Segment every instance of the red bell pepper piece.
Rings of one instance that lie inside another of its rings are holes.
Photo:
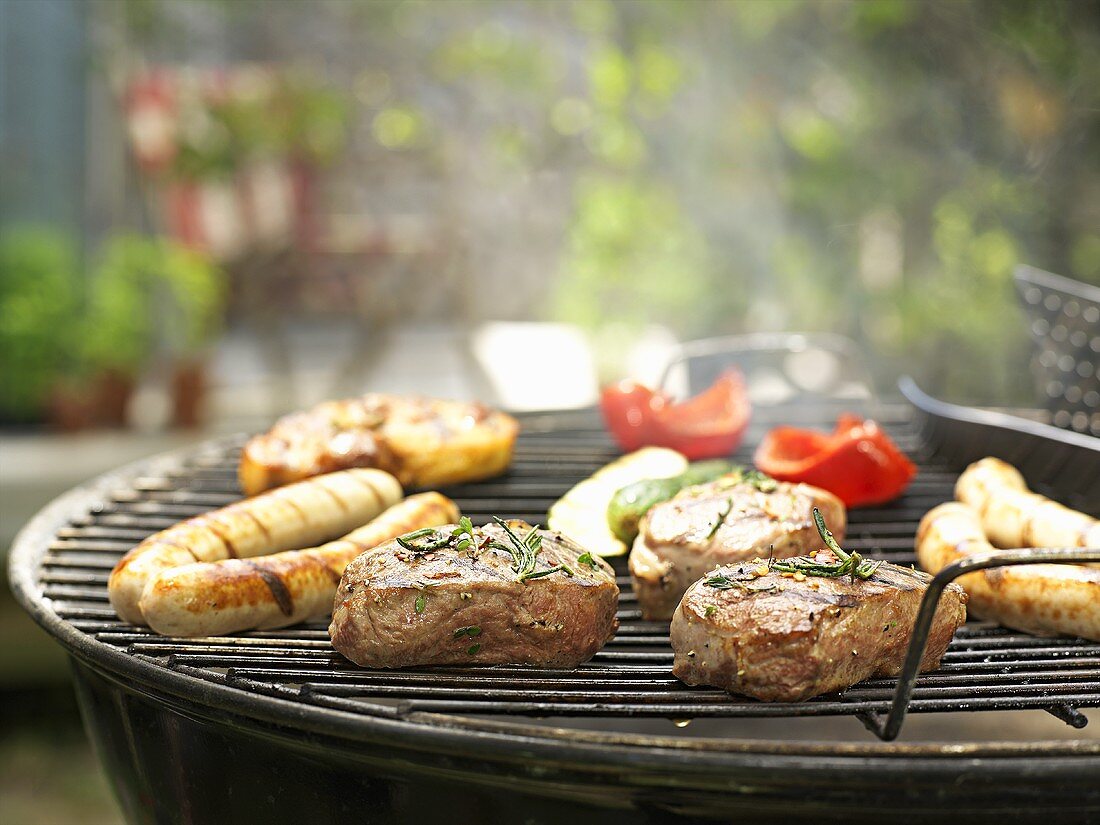
[[[918,470],[874,421],[846,414],[840,416],[832,434],[789,427],[777,427],[767,434],[755,452],[754,461],[759,470],[779,480],[806,483],[832,492],[850,507],[888,502],[902,494]]]
[[[602,391],[600,406],[606,423],[621,448],[629,452],[644,446],[660,446],[677,450],[691,460],[727,456],[740,445],[752,410],[739,372],[729,371],[720,376],[707,390],[679,404],[673,402],[669,395],[629,381],[609,386]]]

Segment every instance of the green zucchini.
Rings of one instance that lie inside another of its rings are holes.
[[[613,535],[620,541],[630,545],[637,536],[640,520],[652,506],[672,498],[683,488],[711,481],[738,468],[725,461],[694,462],[680,475],[668,478],[647,479],[633,483],[616,491],[608,504],[606,516],[608,525]]]
[[[551,507],[548,516],[548,528],[567,535],[591,553],[602,556],[623,555],[628,547],[612,534],[607,517],[609,503],[616,491],[637,481],[679,475],[687,470],[688,462],[680,453],[665,448],[647,447],[622,457],[600,469],[591,477],[576,485]]]

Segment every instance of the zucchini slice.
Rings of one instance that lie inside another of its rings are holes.
[[[565,534],[591,553],[602,556],[615,556],[627,553],[627,545],[614,536],[608,523],[608,505],[617,491],[626,486],[645,479],[666,478],[679,475],[687,469],[688,461],[684,456],[673,450],[655,447],[647,447],[622,457],[598,470],[594,475],[577,484],[549,509],[547,525],[550,529]]]

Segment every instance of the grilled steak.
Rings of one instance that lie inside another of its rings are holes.
[[[645,619],[669,619],[687,588],[706,572],[719,565],[741,562],[758,556],[791,557],[823,548],[811,514],[816,506],[840,539],[846,524],[846,511],[840,500],[826,491],[807,485],[746,478],[737,472],[708,483],[687,488],[670,500],[652,507],[643,519],[629,559],[633,585]]]
[[[532,536],[532,528],[520,520],[467,530],[452,525],[432,531],[422,531],[382,545],[349,563],[336,594],[330,634],[334,648],[357,664],[368,667],[394,668],[417,665],[477,664],[522,664],[546,667],[572,668],[589,659],[616,633],[618,590],[612,568],[562,535],[541,530]]]
[[[238,476],[245,494],[252,495],[266,489],[335,470],[356,467],[375,467],[392,473],[404,487],[427,488],[490,477],[504,472],[510,462],[519,424],[511,416],[488,409],[484,405],[409,396],[399,396],[374,393],[351,399],[325,402],[313,408],[281,418],[269,432],[254,437],[243,447]]]
[[[671,624],[671,641],[675,654],[673,673],[689,685],[711,685],[766,701],[797,701],[846,688],[868,677],[897,675],[903,663],[918,610],[930,576],[911,569],[883,562],[866,581],[849,575],[831,578],[771,570],[766,560],[720,567],[690,587],[676,611]],[[935,670],[957,628],[966,620],[966,593],[953,583],[942,593],[920,669]],[[831,551],[820,551],[812,559],[830,564],[838,561]]]

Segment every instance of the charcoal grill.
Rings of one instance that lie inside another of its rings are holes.
[[[358,668],[331,650],[324,622],[211,639],[171,639],[119,622],[106,601],[106,577],[119,556],[154,530],[238,498],[235,467],[240,437],[130,466],[56,499],[24,529],[13,548],[10,577],[21,604],[68,650],[87,728],[130,822],[430,822],[442,815],[448,823],[675,822],[699,819],[765,821],[931,821],[947,812],[979,821],[1100,817],[1100,739],[1090,738],[931,742],[879,742],[849,717],[880,729],[896,692],[894,680],[869,680],[845,692],[797,704],[761,704],[705,688],[688,688],[672,677],[667,623],[642,621],[621,558],[615,564],[622,592],[619,634],[591,662],[574,671],[501,667],[371,671]],[[1041,430],[1016,431],[955,415],[906,387],[921,409],[900,405],[882,409],[880,418],[902,447],[920,462],[920,474],[904,497],[890,506],[852,511],[847,546],[878,558],[911,564],[916,523],[929,508],[950,498],[960,458],[942,448],[962,439],[967,449],[1015,460],[1039,475],[1040,488],[1096,513],[1100,501],[1100,455],[1089,442],[1044,441]],[[972,621],[959,630],[939,672],[918,677],[908,707],[913,718],[944,712],[1044,711],[1079,729],[1089,721],[1082,709],[1100,706],[1100,644],[1071,639],[1040,639]],[[503,478],[446,490],[477,523],[497,513],[540,523],[553,499],[617,454],[593,412],[525,416],[512,470]],[[835,411],[821,406],[758,414],[745,444],[750,445],[775,421],[826,425]],[[1060,472],[1073,463],[1073,481]]]

